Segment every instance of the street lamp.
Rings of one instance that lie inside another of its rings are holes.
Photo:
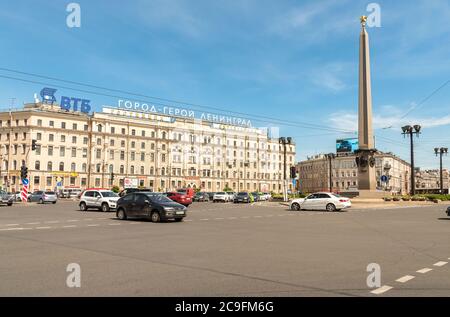
[[[333,188],[332,173],[332,160],[335,159],[336,155],[337,154],[331,153],[327,154],[325,154],[325,157],[328,159],[329,163],[329,191],[331,194]]]
[[[435,153],[436,156],[440,155],[440,194],[443,194],[443,170],[442,157],[445,153],[446,156],[448,152],[448,148],[444,148],[442,147],[440,148],[436,148],[434,149]]]
[[[410,141],[411,161],[411,195],[415,195],[415,177],[414,158],[414,149],[413,136],[414,134],[418,137],[421,132],[421,126],[419,125],[409,126],[411,125],[407,125],[402,127],[402,131],[404,136],[409,135],[410,137]]]
[[[287,175],[286,166],[287,162],[286,161],[287,159],[286,154],[287,156],[286,150],[288,144],[289,146],[292,142],[292,138],[290,137],[280,137],[279,140],[279,144],[283,145],[283,158],[284,156],[283,162],[284,160],[283,169],[283,191],[284,201],[286,202],[288,201],[287,188]]]

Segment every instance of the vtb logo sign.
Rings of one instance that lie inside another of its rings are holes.
[[[72,110],[75,111],[80,111],[84,113],[89,113],[91,109],[90,100],[79,98],[63,96],[62,95],[60,105],[61,109],[68,111]],[[45,87],[41,90],[40,94],[42,98],[43,103],[53,105],[56,101],[55,93],[58,89],[50,88]]]

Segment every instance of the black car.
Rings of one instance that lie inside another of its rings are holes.
[[[147,192],[134,192],[126,195],[118,200],[116,215],[120,220],[125,220],[128,218],[150,218],[152,222],[158,222],[172,219],[178,222],[182,221],[186,214],[186,207],[173,201],[165,196],[157,193]]]
[[[136,192],[151,192],[153,191],[149,189],[139,188],[127,188],[123,190],[119,193],[120,198],[128,194]]]
[[[257,192],[253,192],[250,194],[254,197],[254,201],[256,202],[261,200],[260,197],[259,193]]]
[[[235,203],[249,203],[251,202],[251,198],[249,193],[245,192],[238,192],[233,201]]]
[[[197,192],[193,198],[193,201],[203,202],[207,202],[211,199],[208,197],[210,197],[208,193],[204,192]]]
[[[449,215],[450,217],[450,206],[449,206],[446,211],[448,217]]]

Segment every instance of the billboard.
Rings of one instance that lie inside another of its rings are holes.
[[[346,139],[340,139],[336,140],[336,152],[339,153],[352,153],[356,150],[358,149],[358,139],[356,138],[350,138]]]
[[[124,178],[124,188],[138,188],[138,179],[136,178]]]

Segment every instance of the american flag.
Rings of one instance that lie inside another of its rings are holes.
[[[21,198],[22,202],[27,202],[28,196],[28,194],[29,180],[25,178],[26,179],[22,179],[22,185],[23,185],[21,193]]]

